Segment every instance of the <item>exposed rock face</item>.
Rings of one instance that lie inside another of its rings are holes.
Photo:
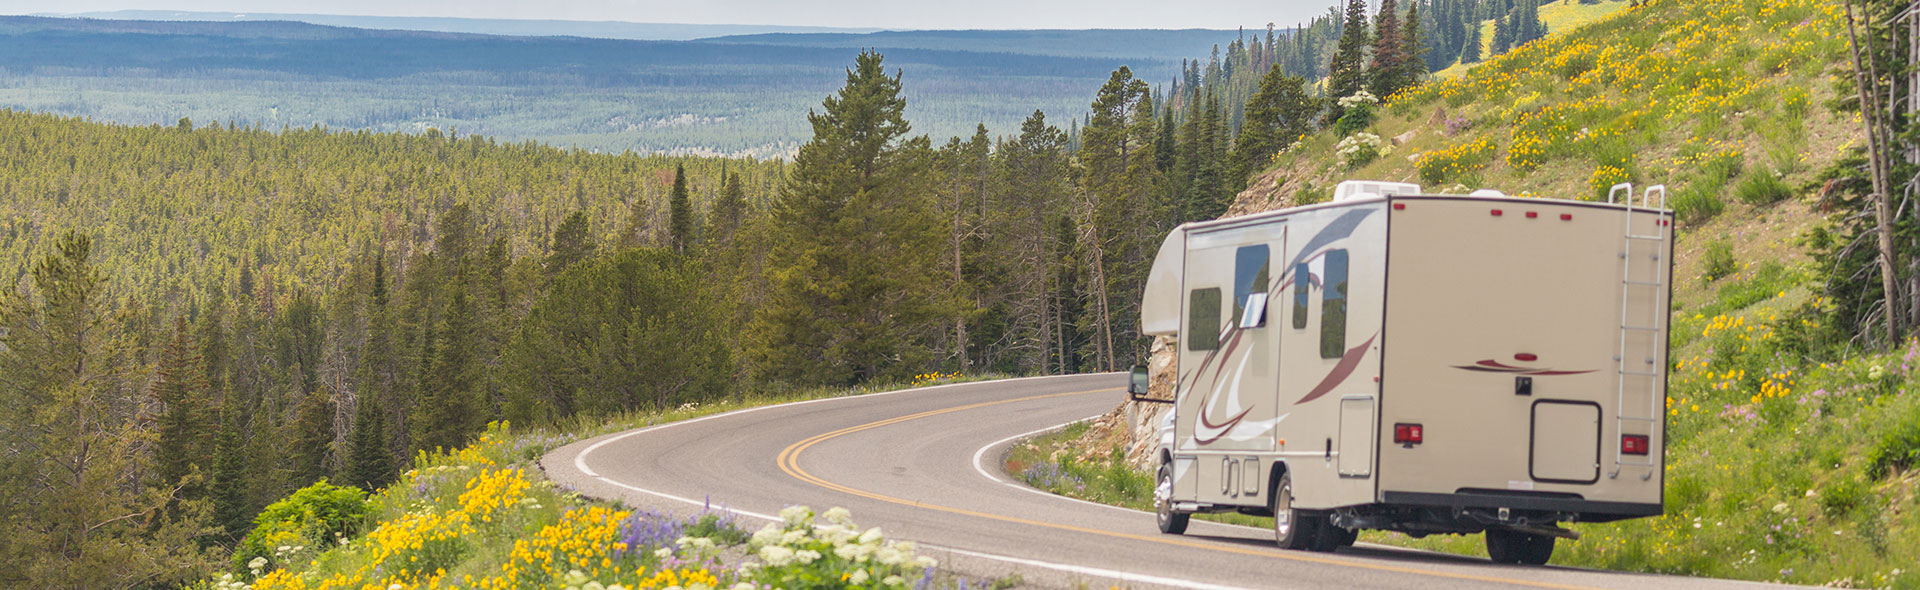
[[[1115,411],[1124,415],[1129,432],[1126,458],[1129,463],[1138,469],[1149,470],[1155,468],[1156,452],[1159,443],[1157,430],[1163,416],[1173,408],[1173,404],[1159,403],[1145,403],[1128,401]],[[1151,349],[1148,366],[1150,378],[1150,396],[1156,399],[1173,399],[1176,375],[1175,356],[1177,341],[1170,337],[1157,337]]]

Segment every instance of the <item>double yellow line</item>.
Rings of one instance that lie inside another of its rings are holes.
[[[1197,541],[1177,536],[1132,534],[1035,520],[926,503],[883,495],[831,482],[809,473],[799,465],[799,455],[814,445],[846,435],[928,417],[999,405],[1096,393],[1112,393],[1120,388],[1107,388],[983,402],[907,415],[845,428],[813,436],[786,447],[777,457],[778,466],[784,473],[809,484],[866,499],[958,515],[1108,537],[1295,561],[1470,581],[1569,590],[1591,590],[1592,587],[1418,569],[1392,565],[1347,561],[1294,552],[1283,552],[1277,549],[1265,550]]]

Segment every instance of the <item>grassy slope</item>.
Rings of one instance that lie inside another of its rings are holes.
[[[1828,363],[1805,359],[1797,340],[1818,301],[1818,275],[1796,241],[1821,220],[1809,181],[1861,136],[1856,119],[1824,109],[1846,45],[1837,3],[1820,0],[1659,0],[1522,48],[1455,78],[1439,80],[1389,101],[1371,134],[1409,139],[1376,160],[1355,166],[1327,157],[1342,138],[1321,133],[1288,152],[1233,206],[1235,215],[1323,199],[1340,179],[1363,178],[1415,181],[1448,193],[1486,186],[1528,196],[1591,199],[1612,182],[1666,183],[1684,220],[1679,230],[1669,423],[1667,516],[1609,524],[1576,526],[1586,539],[1561,545],[1553,563],[1639,571],[1847,586],[1920,588],[1913,555],[1920,555],[1920,472],[1911,458],[1920,453],[1920,390],[1910,373],[1920,359],[1920,344]],[[1043,441],[1025,457],[1053,458],[1065,468],[1022,471],[1071,473],[1052,489],[1102,488],[1105,463],[1097,453],[1053,452]],[[1484,555],[1479,536],[1413,538],[1369,531],[1365,540]],[[1709,243],[1725,243],[1734,256],[1736,275],[1707,281],[1703,253]]]
[[[1571,31],[1590,23],[1608,17],[1629,6],[1629,0],[1607,0],[1594,4],[1585,4],[1575,1],[1560,0],[1540,7],[1540,19],[1551,35]],[[1494,21],[1488,20],[1481,23],[1482,55],[1490,55],[1495,27]],[[1454,78],[1472,69],[1472,64],[1456,64],[1435,74],[1437,78]]]

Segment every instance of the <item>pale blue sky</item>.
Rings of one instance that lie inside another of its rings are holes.
[[[908,29],[1157,28],[1262,28],[1271,21],[1284,27],[1326,11],[1335,0],[695,0],[81,0],[0,0],[0,14],[69,13],[122,10],[163,10],[357,15],[650,22],[669,23],[790,25]]]

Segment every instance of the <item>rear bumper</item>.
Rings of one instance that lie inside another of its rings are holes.
[[[1472,508],[1506,508],[1520,510],[1573,513],[1580,515],[1579,521],[1602,522],[1631,518],[1662,515],[1664,511],[1662,504],[1588,500],[1573,494],[1559,494],[1462,490],[1454,494],[1382,491],[1382,504],[1430,507],[1443,507],[1458,510]]]

